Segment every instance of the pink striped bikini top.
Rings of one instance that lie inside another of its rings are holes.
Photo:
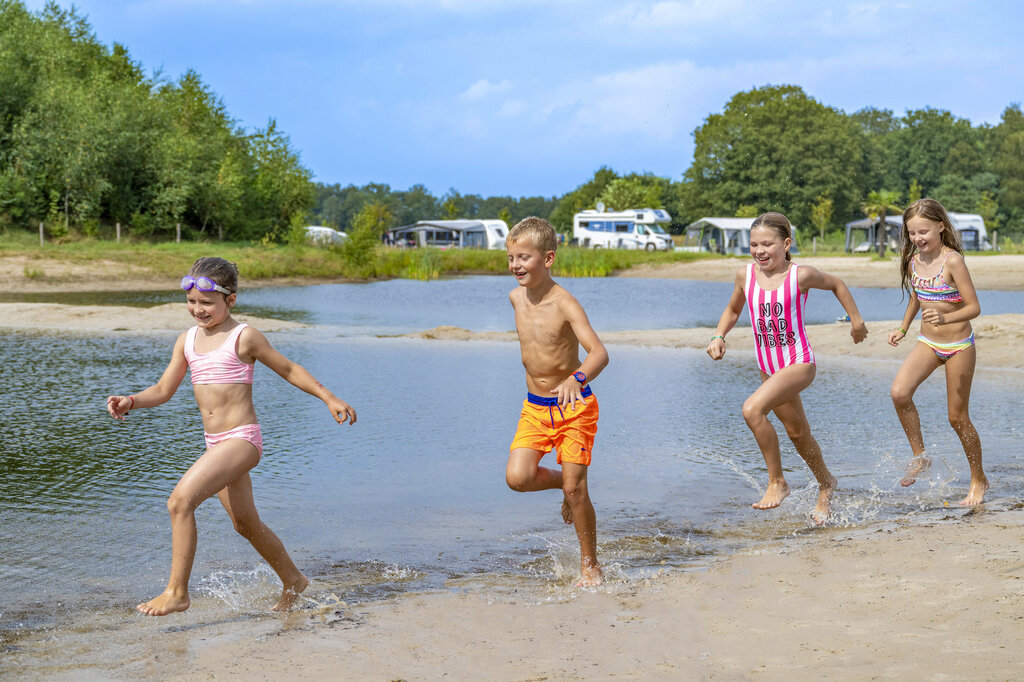
[[[755,348],[760,370],[769,375],[789,365],[801,363],[814,363],[814,355],[804,327],[804,307],[807,297],[807,292],[801,297],[798,284],[798,265],[791,265],[783,282],[774,290],[764,290],[756,283],[755,264],[751,263],[747,270],[745,287],[748,309],[755,339]]]
[[[194,326],[188,330],[185,341],[184,353],[190,369],[192,384],[223,384],[240,383],[253,384],[254,364],[244,363],[238,357],[236,348],[241,331],[249,325],[240,322],[229,334],[227,339],[215,350],[205,353],[198,353],[195,349],[195,339],[198,327]]]

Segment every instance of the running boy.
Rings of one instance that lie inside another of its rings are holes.
[[[555,232],[547,221],[532,216],[515,225],[506,239],[509,268],[520,286],[508,295],[514,309],[528,392],[510,451],[505,478],[511,489],[521,492],[555,489],[563,490],[562,516],[565,522],[575,526],[581,550],[581,578],[577,585],[586,587],[601,585],[603,578],[596,551],[596,515],[588,493],[587,473],[596,432],[599,408],[589,384],[609,362],[607,352],[578,301],[552,279],[550,270],[554,262],[557,243]],[[539,466],[540,459],[554,447],[561,471]],[[581,344],[587,354],[583,363],[578,359]]]

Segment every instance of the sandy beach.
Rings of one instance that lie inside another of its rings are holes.
[[[307,622],[263,623],[257,634],[238,628],[202,643],[182,658],[181,679],[516,680],[749,680],[873,679],[894,680],[1019,680],[1024,630],[1021,586],[1024,575],[1024,511],[989,513],[982,510],[925,526],[880,528],[869,531],[823,530],[791,548],[768,547],[720,560],[707,571],[659,576],[636,584],[580,593],[559,604],[525,599],[493,601],[476,594],[430,595],[309,617]]]
[[[660,680],[909,679],[1003,680],[1019,678],[1024,644],[1024,510],[992,491],[989,504],[972,511],[955,509],[934,521],[814,530],[786,545],[765,545],[715,560],[707,570],[668,573],[588,591],[565,590],[555,597],[477,592],[431,593],[382,602],[298,610],[286,615],[243,618],[200,629],[175,628],[173,615],[160,623],[161,637],[139,656],[122,667],[62,668],[60,661],[36,673],[87,677],[149,676],[170,679],[518,680],[628,679]],[[81,333],[172,331],[188,326],[185,306],[175,303],[144,309],[38,303],[0,303],[0,328]],[[974,322],[981,368],[1018,371],[1024,368],[1024,314],[984,315]],[[897,321],[869,323],[870,337],[858,346],[849,341],[849,324],[812,325],[809,332],[818,356],[845,355],[899,363],[913,343],[890,347],[885,338]],[[601,335],[607,344],[704,349],[712,330],[700,328],[610,332]],[[1024,256],[971,257],[969,264],[978,287],[1024,290]],[[893,285],[893,265],[868,259],[799,259],[842,276],[852,286]],[[670,277],[728,281],[743,260],[725,259],[634,270],[623,276]],[[39,265],[47,275],[27,278],[25,264],[5,257],[0,260],[0,280],[9,292],[46,292],[57,266]],[[427,340],[515,342],[514,334],[439,327],[405,336]],[[753,354],[750,329],[738,328],[727,339],[729,353]],[[98,272],[76,266],[60,273],[61,287],[95,281]],[[296,323],[239,316],[267,331],[304,326]],[[158,288],[140,273],[130,286]]]

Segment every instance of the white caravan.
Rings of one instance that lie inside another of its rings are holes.
[[[667,212],[662,209],[645,208],[621,211],[585,210],[574,215],[573,222],[573,236],[579,246],[586,248],[611,248],[657,250],[672,250],[674,245],[672,237],[666,233],[662,226],[671,223],[671,218]]]
[[[504,250],[508,229],[507,224],[501,219],[485,219],[483,220],[422,220],[410,225],[399,227],[388,232],[388,237],[391,242],[399,246],[418,247],[431,246],[443,248],[473,248],[497,250]]]

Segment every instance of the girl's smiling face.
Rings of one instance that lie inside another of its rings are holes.
[[[776,230],[765,226],[758,226],[750,230],[750,253],[756,264],[763,270],[773,270],[786,262],[786,255],[791,245],[791,239],[782,237]]]
[[[236,299],[236,294],[225,295],[218,292],[203,292],[194,287],[186,293],[188,311],[199,327],[206,329],[214,328],[226,321],[230,316],[232,307]]]
[[[915,215],[907,220],[906,227],[908,238],[922,254],[940,253],[942,247],[942,233],[944,226],[942,222],[931,220],[920,215]]]

